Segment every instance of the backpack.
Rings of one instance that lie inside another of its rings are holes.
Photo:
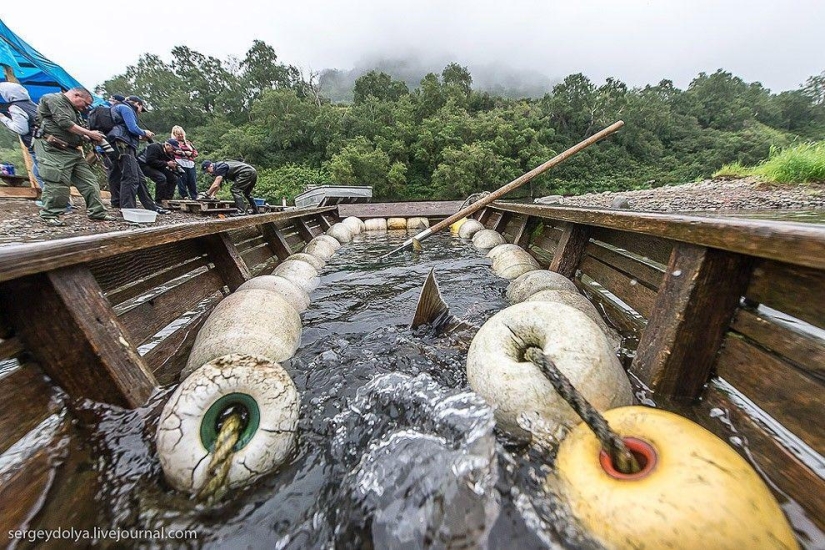
[[[115,122],[112,114],[111,107],[101,105],[91,110],[88,116],[88,124],[90,130],[96,130],[106,134],[110,133],[115,126]]]

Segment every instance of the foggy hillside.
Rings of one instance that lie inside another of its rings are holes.
[[[438,60],[409,57],[365,60],[356,64],[355,68],[349,70],[325,69],[320,73],[319,78],[322,93],[334,102],[350,102],[353,98],[353,87],[357,78],[373,70],[381,71],[390,75],[393,79],[404,81],[410,90],[417,88],[422,78],[429,73],[439,74],[452,61],[446,58]],[[522,71],[498,64],[484,64],[482,65],[466,65],[473,79],[473,89],[479,91],[487,91],[497,95],[511,98],[540,97],[551,90],[552,86],[562,79],[553,79],[537,71]]]

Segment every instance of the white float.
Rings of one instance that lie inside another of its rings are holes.
[[[304,261],[308,263],[314,267],[318,273],[324,268],[326,261],[318,256],[306,253],[301,252],[299,253],[295,253],[291,255],[287,258],[289,260]]]
[[[347,227],[350,231],[353,236],[357,235],[364,231],[366,225],[358,217],[350,216],[345,218],[341,223]]]
[[[383,218],[374,218],[372,219],[367,219],[365,222],[365,232],[387,232],[387,220]]]
[[[387,226],[388,230],[406,230],[407,226],[407,222],[405,218],[389,218],[387,221]]]
[[[290,280],[280,276],[274,275],[260,275],[249,280],[242,284],[236,291],[255,289],[266,290],[280,294],[299,314],[305,311],[310,306],[310,298],[308,293],[302,288]]]
[[[407,219],[407,227],[406,225],[407,231],[416,233],[421,231],[430,227],[429,220],[424,217],[412,217]]]
[[[313,239],[313,241],[317,240],[322,241],[327,243],[336,251],[342,246],[340,241],[333,237],[327,234],[323,234],[318,236]]]
[[[335,255],[336,249],[332,247],[329,243],[323,240],[319,240],[317,237],[312,240],[304,247],[303,252],[326,261],[330,259]],[[340,246],[340,243],[335,242]]]
[[[349,227],[342,223],[336,223],[329,228],[326,232],[326,235],[333,237],[337,240],[342,244],[348,243],[352,240],[353,234]]]
[[[491,268],[497,276],[511,280],[515,279],[528,272],[540,269],[538,262],[529,253],[522,249],[516,250],[511,249],[496,256],[493,260]]]
[[[520,276],[511,282],[506,291],[506,298],[511,303],[519,303],[524,301],[532,295],[543,290],[562,290],[578,294],[578,290],[574,283],[562,275],[553,271],[547,270],[534,270]]]
[[[618,351],[621,345],[621,337],[618,332],[608,326],[596,308],[586,297],[581,294],[567,290],[548,290],[550,289],[537,292],[528,297],[524,302],[537,301],[553,302],[559,303],[573,307],[586,315],[597,324],[607,338],[613,350]]]
[[[279,293],[260,289],[250,289],[242,291],[238,290],[223,299],[213,310],[198,333],[186,365],[181,374],[181,378],[185,378],[202,365],[218,357],[234,353],[247,354],[266,358],[274,362],[279,362],[289,358],[294,354],[300,343],[301,333],[301,320],[297,311]]]
[[[275,469],[287,459],[295,444],[299,407],[299,397],[293,382],[281,366],[264,358],[241,355],[227,355],[216,359],[201,367],[179,385],[165,406],[160,417],[156,437],[156,445],[164,477],[177,490],[196,493],[209,481],[208,469],[221,415],[230,408],[244,412],[245,423],[231,460],[226,483],[229,488],[242,486]]]
[[[500,244],[494,247],[487,253],[486,257],[494,260],[500,255],[504,253],[511,253],[514,251],[526,252],[523,248],[515,244],[505,243],[504,244]]]
[[[461,238],[470,239],[477,232],[485,228],[483,224],[476,220],[470,218],[465,221],[458,229],[458,236]]]
[[[473,234],[472,241],[474,246],[479,249],[490,249],[503,244],[506,242],[503,236],[496,231],[488,229],[483,229]]]
[[[309,294],[319,285],[319,279],[317,270],[311,265],[304,261],[287,259],[276,267],[272,274],[281,276],[290,280],[302,288]]]
[[[529,433],[550,434],[573,427],[580,422],[579,417],[555,391],[552,385],[537,366],[522,357],[528,347],[540,347],[579,392],[598,410],[603,411],[632,403],[631,384],[600,328],[584,314],[570,306],[540,302],[526,302],[505,308],[488,320],[477,333],[469,347],[467,359],[467,373],[469,385],[493,407],[499,428],[516,437],[524,437]]]

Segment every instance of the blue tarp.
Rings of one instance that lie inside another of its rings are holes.
[[[17,79],[28,91],[33,101],[37,102],[43,94],[63,91],[82,85],[70,75],[61,67],[45,57],[21,39],[6,26],[4,22],[0,19],[0,65],[5,65],[12,68]],[[105,103],[102,99],[93,95],[95,105]],[[5,75],[0,70],[0,81],[5,81]]]

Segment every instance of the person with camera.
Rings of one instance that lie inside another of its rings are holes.
[[[152,180],[155,184],[155,194],[154,201],[159,208],[163,200],[172,200],[179,176],[179,167],[174,156],[174,151],[178,146],[178,142],[172,138],[162,143],[151,143],[138,155],[137,159],[142,174]]]
[[[39,173],[45,184],[41,198],[43,205],[40,212],[41,219],[48,225],[57,226],[66,225],[59,218],[69,204],[71,185],[75,186],[85,200],[88,218],[97,221],[114,221],[113,217],[109,216],[102,202],[96,176],[86,161],[82,148],[84,137],[95,143],[101,143],[105,137],[101,132],[87,129],[81,114],[94,102],[90,92],[81,86],[64,92],[47,94],[42,97],[37,108],[36,119],[38,130],[35,135],[34,147],[36,154]]]
[[[137,160],[137,151],[139,140],[151,141],[155,134],[148,130],[140,128],[138,124],[138,115],[147,109],[142,98],[133,95],[125,98],[125,101],[111,107],[112,118],[114,125],[106,137],[115,149],[114,162],[112,169],[108,175],[109,188],[112,196],[112,206],[118,208],[135,208],[137,195],[141,182],[145,184],[144,177]]]
[[[203,171],[216,177],[214,181],[202,198],[213,199],[225,179],[231,181],[230,191],[238,211],[237,216],[246,214],[244,199],[249,203],[252,213],[258,214],[259,210],[252,196],[252,192],[257,182],[257,172],[255,168],[248,164],[238,161],[231,160],[215,162],[205,160],[201,166]]]

